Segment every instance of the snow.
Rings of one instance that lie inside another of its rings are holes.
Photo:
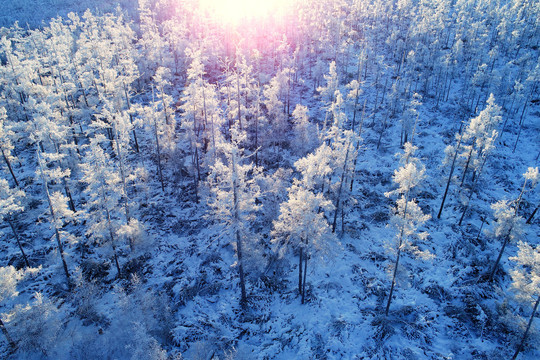
[[[306,304],[298,296],[298,258],[292,250],[280,257],[272,251],[273,225],[260,220],[251,220],[260,233],[249,239],[264,254],[258,257],[246,254],[248,308],[241,309],[234,238],[225,222],[212,215],[208,201],[211,191],[201,182],[200,203],[194,202],[193,179],[183,173],[190,161],[179,158],[190,148],[178,140],[179,151],[165,154],[163,169],[167,183],[163,192],[155,173],[154,138],[138,127],[143,157],[131,152],[127,160],[133,165],[145,167],[149,173],[148,190],[138,190],[137,222],[143,226],[146,236],[131,254],[126,244],[119,247],[121,266],[131,270],[138,280],[118,278],[112,260],[106,267],[100,260],[112,254],[90,254],[84,263],[78,247],[67,245],[66,258],[75,285],[71,292],[67,290],[40,183],[35,181],[35,147],[18,147],[16,170],[26,187],[25,212],[18,225],[32,265],[41,268],[17,284],[18,295],[2,300],[0,311],[7,327],[36,325],[31,319],[14,320],[7,314],[18,305],[38,308],[40,301],[53,309],[46,319],[57,331],[46,336],[47,352],[38,352],[30,345],[10,355],[8,345],[0,334],[0,354],[13,359],[30,358],[80,359],[90,356],[97,358],[155,358],[181,356],[186,359],[456,359],[500,359],[512,356],[532,310],[532,303],[518,303],[510,290],[516,261],[512,260],[524,246],[510,241],[502,257],[501,265],[492,284],[486,280],[502,243],[491,233],[498,230],[491,204],[516,200],[523,186],[523,173],[529,181],[537,177],[540,125],[538,94],[526,114],[521,132],[519,128],[519,114],[513,117],[503,110],[504,131],[497,139],[461,227],[457,225],[462,213],[457,185],[453,182],[441,220],[437,216],[449,169],[442,165],[447,144],[455,146],[459,126],[480,115],[485,101],[473,115],[460,113],[464,80],[456,73],[448,100],[438,103],[432,96],[423,96],[422,105],[414,106],[419,118],[413,144],[419,147],[415,154],[425,166],[422,182],[415,182],[415,202],[428,217],[419,230],[429,233],[427,239],[412,242],[417,247],[435,256],[425,261],[404,255],[398,269],[395,294],[388,317],[384,314],[395,258],[395,229],[390,225],[395,199],[384,195],[397,189],[393,182],[411,174],[399,170],[401,127],[399,116],[387,119],[389,127],[382,128],[389,106],[386,102],[374,110],[375,94],[375,65],[361,87],[359,106],[368,99],[352,197],[356,202],[348,207],[343,228],[338,220],[337,235],[341,244],[330,252],[314,253],[308,263]],[[356,76],[356,63],[345,67],[319,59],[324,65],[323,73],[337,71],[341,82],[325,74],[329,89],[322,98],[312,90],[318,87],[309,76],[293,90],[291,106],[303,127],[308,113],[311,124],[322,124],[335,89],[347,93],[346,77]],[[42,0],[30,7],[25,0],[5,2],[0,25],[10,25],[15,19],[36,28],[44,19],[73,10],[83,12],[86,5],[64,0]],[[279,167],[298,170],[285,172],[280,197],[286,201],[288,184],[316,166],[314,152],[297,162],[313,144],[275,150],[263,149],[261,153],[278,160],[265,162],[267,176]],[[1,264],[23,266],[8,223],[2,223]],[[540,244],[539,214],[517,237],[537,248]],[[520,355],[520,359],[540,358],[538,329],[531,331],[529,345]],[[538,203],[538,189],[524,194],[519,213],[528,216]],[[66,225],[66,230],[92,244],[84,235],[90,225],[81,219]],[[173,99],[180,99],[187,79],[168,74],[174,85],[167,89]],[[153,100],[149,91],[134,95],[133,102],[147,107]],[[309,187],[320,186],[333,168],[324,162],[320,183],[309,180]],[[63,194],[52,192],[55,204],[68,212]],[[102,0],[92,5],[107,12],[114,5]],[[383,69],[381,75],[391,83],[394,69]],[[126,0],[120,4],[134,12],[134,1]],[[340,107],[348,119],[352,118],[351,106]],[[35,340],[19,330],[11,336]],[[261,75],[263,83],[271,81],[270,71]],[[116,208],[114,217],[123,217],[123,208]],[[302,127],[295,136],[307,140]],[[272,92],[272,104],[279,101],[279,94]],[[496,70],[502,72],[507,64],[496,64]],[[537,49],[521,49],[534,56]],[[84,185],[75,185],[77,197]],[[519,70],[519,64],[512,63],[513,71]],[[308,140],[317,143],[317,133]],[[45,9],[36,15],[32,8]],[[533,328],[540,327],[537,317]]]

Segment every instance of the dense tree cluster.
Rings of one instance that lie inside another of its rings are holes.
[[[298,342],[293,358],[323,358],[355,353],[370,359],[401,351],[383,342],[397,332],[416,341],[423,336],[398,324],[431,316],[406,308],[407,293],[418,290],[452,321],[467,317],[475,337],[510,346],[517,355],[534,354],[538,335],[532,329],[540,298],[538,227],[538,148],[527,148],[538,136],[540,68],[540,3],[533,1],[439,0],[435,1],[329,0],[291,1],[274,14],[236,24],[220,21],[196,0],[138,0],[138,9],[97,15],[90,11],[54,18],[40,28],[24,29],[17,24],[0,30],[0,211],[1,227],[0,302],[1,355],[6,357],[83,358],[90,351],[98,357],[157,359],[204,356],[196,341],[215,341],[210,353],[242,358],[238,341],[271,324],[270,315],[259,310],[275,301],[300,301],[300,311],[323,301],[336,285],[310,279],[321,276],[324,265],[355,256],[348,283],[366,290],[360,310],[373,312],[371,340],[346,354],[314,337],[308,345]],[[455,283],[429,285],[423,266],[443,272],[442,266],[451,266]],[[420,347],[428,359],[455,356],[428,348],[432,340],[425,336]],[[281,333],[280,348],[269,346],[277,357],[295,347]],[[230,288],[235,290],[235,303],[221,304],[218,294]],[[503,169],[508,174],[502,191],[489,177]],[[371,245],[360,233],[371,226],[380,226]],[[524,153],[519,164],[504,163],[503,154]],[[509,294],[510,281],[527,306],[523,308]],[[205,297],[216,312],[210,315],[200,303]],[[332,320],[342,335],[346,320]],[[530,317],[526,327],[519,327],[521,315]],[[515,178],[526,161],[524,180]],[[369,278],[366,263],[378,273]],[[455,316],[458,302],[467,309]],[[506,302],[497,308],[489,299]],[[510,198],[494,198],[504,190]],[[496,245],[479,240],[487,235]],[[288,332],[304,332],[299,325]]]

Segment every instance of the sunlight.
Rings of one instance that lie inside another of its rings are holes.
[[[285,6],[290,1],[284,0],[199,0],[199,5],[201,9],[220,22],[232,25],[239,25],[242,21],[251,20],[264,19],[273,15]]]

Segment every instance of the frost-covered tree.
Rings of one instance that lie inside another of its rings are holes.
[[[0,305],[4,305],[4,302],[10,298],[15,296],[19,293],[16,290],[17,284],[24,276],[24,270],[17,270],[12,266],[7,267],[0,267]],[[10,347],[15,350],[17,346],[16,342],[12,339],[9,332],[6,328],[1,315],[0,318],[0,329],[4,335]]]
[[[393,181],[398,185],[398,189],[385,193],[386,197],[394,194],[398,195],[391,222],[396,231],[395,240],[390,247],[396,254],[391,286],[385,312],[386,316],[388,315],[396,280],[396,277],[402,252],[410,252],[417,257],[427,259],[433,256],[427,251],[423,251],[415,244],[411,241],[413,237],[424,240],[428,237],[428,232],[419,232],[418,228],[422,226],[431,216],[424,214],[417,202],[412,197],[412,191],[425,177],[425,168],[418,158],[414,157],[414,153],[418,148],[407,142],[404,146],[404,151],[400,158],[401,167],[394,172]]]
[[[534,247],[524,242],[520,241],[518,245],[519,250],[517,256],[509,258],[516,263],[515,269],[511,271],[513,281],[511,286],[516,290],[518,298],[526,303],[530,304],[534,302],[533,310],[522,338],[511,360],[516,359],[522,350],[540,302],[540,246]]]
[[[139,43],[142,47],[141,52],[140,73],[147,79],[161,66],[169,66],[169,59],[166,50],[167,45],[164,38],[161,36],[158,24],[156,20],[156,14],[152,11],[150,1],[148,0],[138,0],[139,10],[139,16],[141,35]]]
[[[171,313],[166,296],[160,296],[152,289],[146,289],[138,277],[133,276],[130,282],[129,292],[118,285],[113,288],[114,300],[111,311],[116,315],[110,319],[110,324],[101,336],[95,340],[98,347],[95,351],[95,356],[102,357],[112,356],[116,358],[154,360],[167,360],[167,354],[160,344],[166,341],[171,324]]]
[[[313,149],[316,142],[317,129],[316,126],[309,121],[308,108],[303,105],[297,104],[292,114],[295,138],[293,144],[295,148],[298,155],[304,155]]]
[[[534,189],[540,179],[538,168],[529,167],[527,171],[523,174],[524,182],[519,195],[515,200],[510,202],[502,200],[490,205],[494,212],[494,216],[497,222],[492,232],[495,237],[502,240],[502,246],[493,268],[490,274],[489,280],[492,281],[504,251],[508,243],[519,239],[523,231],[523,227],[524,219],[518,215],[519,207],[525,193]]]
[[[247,304],[247,300],[244,269],[244,256],[249,255],[244,253],[245,244],[248,239],[252,238],[250,225],[254,222],[256,214],[260,209],[257,199],[260,195],[260,189],[257,182],[257,178],[261,172],[261,168],[255,167],[253,163],[247,162],[239,145],[245,140],[246,134],[233,127],[232,132],[232,138],[230,143],[222,143],[220,151],[222,156],[217,158],[216,162],[211,166],[207,181],[210,192],[208,204],[214,217],[225,223],[230,241],[235,247],[237,259],[236,266],[238,270],[240,280],[241,298],[240,303],[244,308]]]
[[[496,223],[493,229],[493,233],[494,237],[502,241],[502,245],[497,258],[489,276],[489,281],[493,280],[495,274],[504,251],[508,243],[516,240],[520,238],[523,232],[523,218],[517,215],[516,210],[516,204],[505,200],[501,200],[491,205]]]
[[[105,107],[99,116],[99,120],[94,121],[93,126],[110,129],[114,144],[113,148],[114,158],[117,165],[115,169],[121,180],[121,202],[124,209],[125,217],[125,225],[122,232],[123,236],[128,238],[131,250],[133,251],[134,241],[140,238],[142,231],[142,225],[133,214],[134,202],[129,195],[133,193],[130,190],[136,182],[141,182],[136,176],[145,172],[142,167],[135,168],[128,160],[129,151],[130,133],[133,129],[132,123],[127,112],[116,112],[112,109]]]
[[[532,168],[534,167],[529,167],[527,171],[523,174],[524,180],[523,186],[517,199],[516,200],[516,215],[519,211],[519,208],[525,194],[526,193],[534,190],[540,179],[539,167]]]
[[[53,191],[56,184],[60,185],[69,201],[70,210],[75,212],[75,207],[69,183],[72,169],[75,165],[76,161],[73,160],[76,156],[72,150],[74,144],[68,141],[69,126],[65,122],[65,118],[60,110],[52,106],[46,102],[39,102],[30,97],[28,102],[34,110],[34,114],[33,121],[28,124],[28,130],[31,134],[30,138],[37,144],[38,149],[41,159],[44,163],[43,169],[48,181],[48,186],[53,186]]]
[[[495,141],[498,135],[497,128],[502,119],[501,112],[501,107],[496,104],[493,94],[488,97],[486,108],[480,112],[478,116],[470,120],[469,124],[465,128],[462,140],[460,156],[465,160],[461,182],[462,185],[470,167],[473,171],[473,179],[478,176],[487,158],[495,146]]]
[[[325,142],[318,147],[315,151],[296,161],[294,167],[302,174],[301,179],[307,189],[312,189],[315,193],[324,192],[329,176],[333,173],[332,161],[333,153],[332,148],[325,143]]]
[[[272,234],[274,238],[272,242],[277,244],[281,257],[289,247],[298,252],[299,260],[299,276],[298,291],[304,304],[305,296],[308,258],[316,254],[323,257],[330,252],[331,247],[339,246],[339,243],[331,231],[329,224],[321,210],[332,211],[333,207],[332,203],[324,197],[322,193],[315,194],[311,189],[307,188],[305,182],[296,180],[288,190],[288,200],[281,204],[279,218],[274,221]]]
[[[460,183],[463,188],[469,169],[473,169],[472,182],[468,191],[468,195],[464,197],[463,211],[459,223],[460,226],[469,208],[470,202],[477,188],[478,180],[482,172],[489,157],[495,148],[495,142],[498,136],[497,128],[502,119],[501,112],[501,107],[496,104],[493,94],[488,97],[486,108],[480,112],[478,116],[471,119],[465,128],[460,134],[456,134],[457,146],[450,145],[445,149],[446,156],[444,162],[451,164],[449,176],[438,215],[438,219],[441,216],[450,184],[453,179],[454,170],[459,167],[462,169],[462,173]]]
[[[12,140],[15,136],[15,132],[11,128],[7,120],[7,113],[5,107],[0,107],[0,149],[2,156],[15,183],[17,187],[19,187],[19,183],[15,174],[11,163],[12,155],[12,151],[14,148]]]
[[[118,208],[123,194],[121,179],[114,167],[109,155],[105,152],[100,144],[106,141],[104,135],[96,135],[96,137],[91,139],[89,148],[86,153],[82,165],[81,163],[82,176],[81,181],[87,185],[85,192],[87,198],[86,202],[87,206],[86,212],[87,222],[87,234],[94,239],[109,243],[112,249],[115,265],[117,269],[118,277],[122,276],[118,258],[118,239],[119,231],[125,226],[129,226],[126,222],[118,213]]]
[[[14,223],[15,222],[14,215],[21,212],[25,209],[24,208],[21,201],[25,194],[22,190],[18,190],[10,188],[8,182],[4,179],[0,177],[0,220],[4,220],[8,222],[11,228],[23,258],[26,267],[30,266],[29,262],[24,250]]]
[[[221,127],[223,120],[220,111],[220,106],[215,86],[207,82],[204,78],[205,73],[204,64],[206,57],[202,55],[200,50],[196,50],[186,49],[186,55],[191,61],[189,68],[187,70],[187,78],[188,84],[182,92],[180,109],[182,110],[182,127],[185,131],[185,140],[189,145],[190,161],[189,161],[196,191],[199,183],[208,170],[208,166],[215,160],[216,152],[222,139],[221,134]]]
[[[283,70],[277,72],[275,76],[270,80],[269,84],[265,85],[263,90],[264,100],[269,125],[265,134],[266,142],[277,146],[278,144],[286,142],[286,133],[288,129],[288,116],[286,112],[286,104],[285,93],[288,86],[290,73],[289,75],[287,71]]]
[[[413,140],[408,138],[414,136],[415,127],[418,120],[419,116],[418,108],[422,105],[422,97],[419,93],[414,93],[407,107],[407,109],[403,115],[401,120],[402,124],[401,137],[400,145],[411,141]]]
[[[155,99],[154,90],[152,90],[152,102],[147,106],[138,105],[133,107],[141,118],[155,145],[155,153],[158,178],[160,182],[162,191],[165,191],[165,181],[163,173],[163,167],[162,163],[164,157],[167,153],[171,154],[176,148],[175,123],[173,119],[173,113],[170,108],[164,108],[163,105],[169,106],[170,103]],[[167,98],[166,94],[162,94]]]
[[[68,207],[66,197],[58,191],[51,193],[49,189],[49,172],[45,170],[45,165],[42,159],[42,154],[38,148],[37,152],[38,168],[39,174],[47,200],[49,210],[49,214],[51,218],[51,227],[54,228],[57,245],[57,249],[60,256],[67,283],[68,288],[71,288],[70,274],[66,263],[63,238],[71,239],[70,235],[66,232],[62,230],[65,224],[73,218],[73,212]]]
[[[321,99],[322,103],[326,106],[330,105],[335,99],[335,94],[338,89],[339,83],[338,75],[336,69],[336,64],[333,60],[329,65],[329,73],[323,77],[325,78],[326,84],[317,88],[317,92],[318,92]]]
[[[61,313],[51,299],[41,293],[37,292],[33,296],[33,301],[24,305],[17,305],[13,310],[14,315],[13,320],[15,332],[18,340],[18,351],[21,353],[26,353],[27,356],[46,357],[55,356],[50,351],[57,345],[62,327]]]

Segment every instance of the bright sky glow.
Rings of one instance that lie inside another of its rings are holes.
[[[200,7],[203,11],[207,12],[218,21],[233,25],[237,25],[246,20],[251,20],[264,19],[271,16],[287,5],[292,0],[199,0]]]

